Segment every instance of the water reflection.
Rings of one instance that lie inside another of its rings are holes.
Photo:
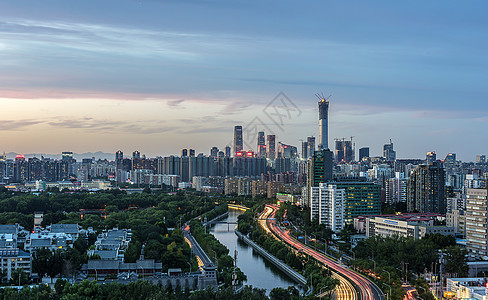
[[[231,257],[233,256],[234,250],[238,250],[238,258],[237,265],[247,276],[247,282],[244,284],[259,288],[266,289],[268,293],[275,287],[281,287],[286,288],[290,286],[296,285],[296,283],[280,270],[263,258],[249,246],[240,240],[238,238],[233,231],[235,226],[234,224],[217,224],[211,227],[211,233],[223,244],[229,249]],[[235,210],[229,210],[229,216],[221,221],[232,222],[237,222],[237,217],[243,212]]]

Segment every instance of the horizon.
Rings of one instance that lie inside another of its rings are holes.
[[[329,117],[329,145],[336,139],[355,137],[356,148],[369,147],[371,156],[381,156],[383,144],[392,139],[398,157],[425,157],[426,152],[435,151],[440,158],[455,152],[459,161],[474,161],[476,156],[488,154],[488,141],[480,137],[488,121],[488,71],[486,30],[488,22],[483,13],[488,9],[488,2],[472,1],[469,6],[455,3],[413,1],[406,3],[377,2],[373,3],[335,1],[299,3],[288,1],[272,1],[258,4],[241,1],[230,2],[211,0],[202,2],[148,1],[87,1],[76,3],[54,0],[40,2],[30,0],[20,3],[9,2],[0,4],[0,43],[1,71],[0,151],[22,153],[53,153],[75,148],[78,153],[100,151],[107,153],[140,151],[150,157],[167,153],[178,154],[183,147],[207,154],[213,145],[221,149],[232,141],[234,124],[277,135],[277,140],[301,148],[300,140],[312,135],[318,138],[318,113],[316,93],[331,95]],[[281,99],[291,111],[283,111],[280,117],[272,110]]]

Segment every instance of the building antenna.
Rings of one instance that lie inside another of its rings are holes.
[[[318,99],[322,101],[323,100],[328,101],[329,99],[332,95],[330,95],[326,97],[325,97],[323,93],[318,93],[314,95],[318,98]]]

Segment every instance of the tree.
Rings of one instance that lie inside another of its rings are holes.
[[[446,248],[446,254],[447,254],[446,258],[445,269],[447,273],[457,274],[457,277],[466,277],[468,273],[469,269],[467,262],[467,250],[461,248],[457,246],[450,246]]]
[[[27,284],[30,282],[28,274],[22,269],[18,268],[20,269],[17,269],[11,273],[11,283],[15,285],[19,285],[22,286]]]

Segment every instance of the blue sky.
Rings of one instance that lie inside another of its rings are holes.
[[[399,158],[423,157],[425,152],[434,150],[442,157],[449,152],[456,152],[461,160],[473,160],[475,155],[488,153],[488,141],[482,136],[488,127],[488,25],[486,1],[394,1],[259,1],[120,1],[5,1],[0,4],[0,88],[1,92],[0,129],[1,150],[19,152],[103,151],[112,152],[121,149],[128,153],[136,149],[151,156],[172,154],[184,147],[207,153],[212,146],[224,147],[232,138],[232,126],[250,124],[257,118],[268,132],[273,132],[285,143],[299,145],[299,140],[318,133],[315,93],[331,94],[330,139],[355,136],[356,147],[370,146],[372,155],[379,155],[383,144],[392,138]],[[301,110],[289,116],[283,126],[277,126],[265,113],[265,107],[281,91]]]

